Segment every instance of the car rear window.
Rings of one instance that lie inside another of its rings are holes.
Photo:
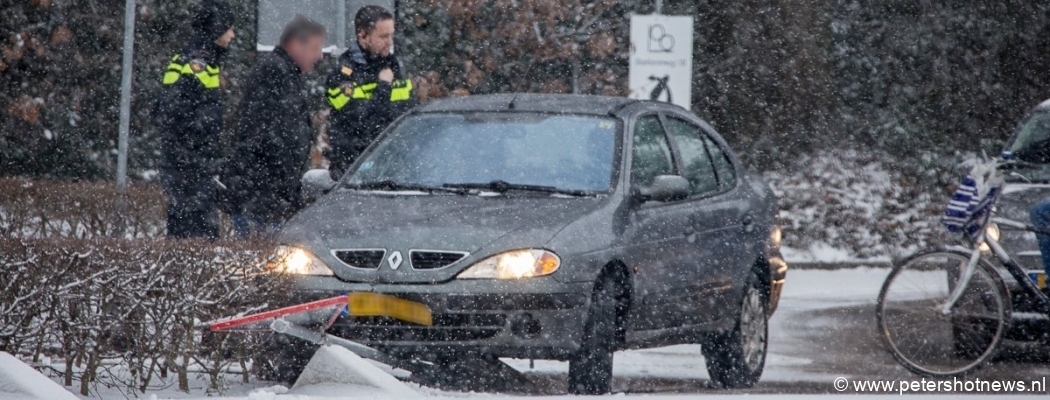
[[[718,175],[720,190],[726,190],[736,186],[736,177],[735,170],[730,160],[728,155],[709,135],[705,134],[703,136]]]

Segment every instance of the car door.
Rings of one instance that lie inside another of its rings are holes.
[[[704,127],[704,139],[714,164],[719,181],[720,190],[726,193],[734,206],[727,208],[731,224],[725,229],[740,238],[733,242],[735,250],[730,254],[736,256],[731,262],[736,266],[735,275],[740,282],[735,282],[740,286],[744,285],[741,278],[746,278],[758,255],[763,252],[769,234],[768,230],[759,229],[763,206],[758,196],[749,195],[755,192],[748,191],[738,185],[737,167],[732,160],[728,146],[721,140],[717,136],[710,127]]]
[[[689,270],[684,272],[680,278],[689,285],[684,289],[690,296],[681,302],[693,306],[693,312],[682,318],[688,323],[694,324],[710,321],[721,317],[726,309],[734,289],[741,253],[746,251],[746,238],[741,236],[740,221],[746,202],[736,197],[731,185],[723,184],[719,179],[719,163],[715,161],[715,156],[724,157],[723,152],[712,143],[701,127],[682,116],[670,113],[662,118],[673,149],[677,155],[681,173],[690,183],[690,196],[688,200],[690,229],[687,240],[693,256]]]
[[[689,219],[690,205],[684,201],[668,202],[651,201],[631,206],[623,237],[629,265],[635,270],[635,287],[641,301],[634,317],[636,329],[652,329],[683,325],[682,316],[689,312],[690,306],[681,303],[687,295],[688,283],[680,278],[692,269],[694,246],[685,240],[691,228]],[[656,176],[677,174],[678,170],[670,144],[657,115],[652,113],[638,117],[635,122],[631,140],[630,191],[650,185]]]

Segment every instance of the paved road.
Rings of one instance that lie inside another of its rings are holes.
[[[835,391],[833,380],[840,376],[852,380],[917,380],[921,379],[897,365],[885,348],[875,331],[874,304],[878,289],[886,272],[881,269],[858,269],[842,271],[792,271],[780,308],[771,320],[771,340],[766,371],[761,382],[754,388],[729,393],[853,393],[851,389],[844,392]],[[697,346],[677,346],[669,348],[617,353],[616,360],[614,391],[630,393],[728,393],[722,390],[708,387],[707,374]],[[1050,346],[1007,343],[1003,356],[981,369],[969,379],[1030,381],[1050,376]],[[527,361],[511,362],[517,368],[525,371],[536,386],[526,393],[548,395],[565,393],[567,366],[563,363],[536,361],[536,368],[529,369]]]

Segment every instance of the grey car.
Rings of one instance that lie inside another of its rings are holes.
[[[303,180],[307,192],[326,192],[284,226],[279,236],[282,251],[295,255],[281,268],[295,276],[298,301],[351,293],[360,298],[326,332],[400,356],[436,360],[470,357],[503,357],[568,360],[570,393],[608,393],[615,350],[689,343],[701,344],[712,381],[726,387],[748,387],[760,379],[766,354],[767,320],[776,307],[787,268],[779,253],[776,200],[768,185],[748,170],[709,124],[682,108],[665,103],[599,96],[504,94],[438,100],[412,110],[385,130],[337,183],[326,172],[311,171]]]

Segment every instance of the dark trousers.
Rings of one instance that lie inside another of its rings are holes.
[[[1050,231],[1050,198],[1045,198],[1033,206],[1030,210],[1030,217],[1032,225],[1038,230],[1043,231]],[[1050,235],[1040,234],[1036,235],[1043,262],[1044,269],[1048,279],[1050,279]]]
[[[220,234],[214,184],[206,177],[196,177],[174,176],[162,176],[163,190],[168,202],[167,209],[167,236],[171,238],[218,238]]]

